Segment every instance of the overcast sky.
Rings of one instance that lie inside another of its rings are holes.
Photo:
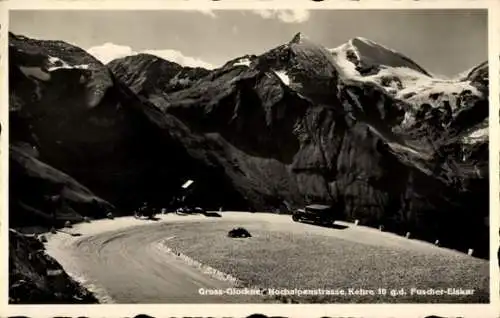
[[[357,36],[365,37],[404,54],[432,73],[449,76],[455,75],[487,60],[487,14],[485,10],[353,10],[267,11],[159,11],[10,11],[10,31],[29,37],[67,41],[89,51],[105,62],[110,59],[145,51],[156,54],[185,65],[219,66],[230,59],[247,54],[258,54],[290,40],[298,32],[302,32],[312,40],[329,48],[336,47]]]

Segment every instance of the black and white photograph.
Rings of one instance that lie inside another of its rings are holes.
[[[8,253],[8,304],[490,304],[490,223],[488,9],[261,9],[214,9],[206,8],[183,10],[9,10],[8,33],[9,170]]]

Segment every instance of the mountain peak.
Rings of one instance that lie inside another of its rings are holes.
[[[298,32],[293,38],[290,43],[298,44],[302,42],[303,40],[307,39],[307,35],[306,37],[302,32]]]
[[[358,36],[359,37],[355,37],[350,40],[349,41],[350,44],[356,47],[362,45],[366,47],[371,47],[371,48],[390,52],[394,52],[394,50],[388,48],[376,42],[366,38]]]
[[[432,75],[412,60],[401,53],[389,48],[384,45],[363,37],[358,36],[351,39],[345,44],[330,51],[338,53],[342,51],[349,52],[351,59],[355,54],[356,66],[359,67],[364,64],[363,68],[373,70],[375,66],[376,70],[381,66],[386,67],[399,68],[404,67],[421,73],[428,77],[432,77]]]
[[[353,38],[349,41],[354,42],[358,41],[360,42],[372,44],[376,44],[375,42],[371,40],[361,36],[358,36]]]

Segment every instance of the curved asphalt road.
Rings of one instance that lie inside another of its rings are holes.
[[[439,248],[427,243],[409,240],[373,229],[358,226],[350,227],[350,231],[340,231],[299,223],[294,223],[289,216],[262,214],[238,213],[223,213],[223,218],[208,218],[201,216],[187,216],[165,215],[158,221],[137,220],[131,217],[119,218],[115,220],[102,220],[87,224],[79,224],[66,232],[82,234],[79,236],[73,236],[63,233],[48,236],[47,252],[58,260],[69,274],[79,280],[104,302],[129,303],[223,303],[262,302],[262,296],[229,296],[208,296],[199,294],[199,288],[218,289],[225,289],[233,286],[231,282],[218,280],[203,273],[198,269],[188,265],[183,261],[158,248],[160,242],[168,238],[168,234],[161,225],[167,222],[190,222],[194,221],[219,222],[223,219],[267,222],[274,227],[281,227],[286,231],[296,231],[301,233],[329,235],[333,239],[340,239],[380,246],[396,246],[414,249],[433,249],[438,253],[459,253],[454,251]]]
[[[231,282],[218,280],[207,275],[195,268],[187,265],[183,260],[174,257],[158,248],[158,243],[169,236],[160,227],[164,220],[158,222],[125,218],[126,220],[117,219],[116,222],[136,223],[126,225],[121,229],[106,229],[102,232],[85,235],[86,230],[94,224],[81,224],[65,232],[82,234],[82,236],[72,237],[64,233],[59,233],[50,239],[47,248],[48,253],[57,259],[70,274],[80,280],[100,298],[105,302],[128,303],[205,303],[252,302],[248,297],[230,297],[203,295],[199,293],[199,288],[225,290],[233,286]],[[182,221],[191,221],[197,219],[185,220],[189,217],[182,217]],[[95,224],[108,221],[96,221]]]

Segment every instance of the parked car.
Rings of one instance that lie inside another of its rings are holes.
[[[146,203],[144,203],[141,207],[134,212],[134,217],[136,218],[140,218],[145,217],[149,219],[153,219],[157,213],[156,209],[155,207],[151,207]]]
[[[328,225],[332,225],[335,221],[335,212],[331,206],[327,205],[314,204],[306,206],[304,209],[299,209],[293,212],[292,217],[293,221],[297,222],[306,221],[311,222],[315,224]]]
[[[199,207],[192,207],[186,206],[177,209],[176,212],[186,214],[204,214],[205,212],[205,210],[203,208]]]

